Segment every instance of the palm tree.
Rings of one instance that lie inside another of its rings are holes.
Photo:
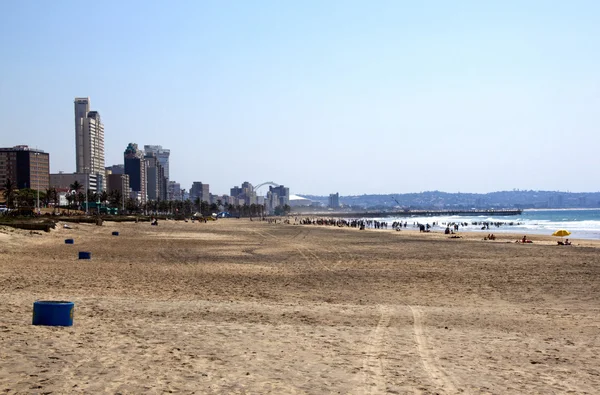
[[[84,201],[79,198],[81,197],[79,191],[84,186],[77,181],[76,181],[70,185],[69,187],[71,191],[74,191],[74,202],[76,205],[81,202]]]
[[[88,189],[87,194],[87,198],[89,202],[97,202],[98,200],[98,196],[97,192],[95,192],[90,189]]]
[[[53,212],[56,212],[56,210],[58,206],[59,200],[59,196],[57,191],[56,188],[52,187],[48,189],[47,188],[46,193],[47,193],[46,204],[53,203]]]
[[[15,190],[15,186],[14,185],[10,179],[7,179],[4,186],[4,196],[6,200],[7,206],[9,209],[13,208]]]
[[[120,191],[115,189],[111,191],[108,195],[106,200],[108,200],[111,206],[116,207],[121,207],[122,203],[122,195]]]
[[[75,183],[70,184],[69,188],[77,193],[77,191],[78,193],[80,189],[83,188],[82,184],[81,184],[77,181],[73,182]]]
[[[135,212],[139,211],[139,204],[137,200],[131,198],[127,198],[125,202],[125,208],[130,212]]]
[[[183,203],[183,214],[186,215],[186,216],[191,214],[193,206],[192,202],[188,199],[186,199]]]
[[[85,200],[85,196],[83,192],[79,192],[77,193],[76,194],[76,202],[78,203],[79,207],[80,210],[86,199]]]
[[[106,191],[102,191],[99,196],[100,200],[102,203],[106,203],[107,202],[109,198],[109,194]]]
[[[147,210],[149,210],[154,213],[156,213],[158,206],[158,202],[155,200],[149,200],[147,203]]]
[[[70,208],[73,203],[75,199],[75,195],[73,194],[68,194],[67,193],[66,198],[69,206]]]
[[[43,202],[43,203],[47,208],[52,198],[52,192],[51,188],[46,188],[45,191]]]
[[[205,201],[201,201],[200,204],[200,211],[203,216],[208,212],[209,206],[207,202]]]
[[[164,200],[160,200],[158,203],[158,209],[160,212],[164,214],[165,213],[169,210],[169,203],[171,203]]]

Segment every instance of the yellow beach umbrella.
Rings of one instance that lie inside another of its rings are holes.
[[[561,237],[568,236],[572,233],[566,230],[562,229],[560,230],[558,230],[553,233],[552,236],[556,236]]]

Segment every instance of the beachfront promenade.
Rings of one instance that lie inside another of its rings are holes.
[[[484,215],[493,216],[513,216],[522,214],[522,210],[516,209],[483,210],[475,209],[470,210],[414,210],[392,211],[375,211],[353,212],[333,212],[311,213],[303,213],[301,214],[322,215],[330,217],[356,217],[369,218],[392,217],[402,217],[443,216],[452,216],[456,215],[467,216],[480,216]]]

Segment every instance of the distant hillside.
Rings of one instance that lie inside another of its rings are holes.
[[[399,207],[417,209],[428,209],[459,208],[463,209],[476,208],[591,208],[600,207],[600,192],[591,192],[577,193],[554,191],[528,191],[514,190],[512,191],[500,191],[483,194],[471,193],[450,193],[438,191],[429,191],[418,193],[396,194],[377,194],[353,196],[340,196],[339,200],[341,205],[362,208],[393,209]],[[324,205],[328,205],[328,196],[307,195],[299,194],[301,196]]]

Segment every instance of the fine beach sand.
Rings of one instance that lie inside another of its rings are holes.
[[[50,393],[103,393],[290,394],[479,393],[508,394],[600,393],[600,246],[597,241],[574,240],[574,246],[556,246],[556,238],[531,236],[535,244],[521,245],[513,242],[524,235],[497,234],[496,241],[482,241],[483,234],[468,234],[460,239],[450,239],[444,234],[345,229],[307,225],[287,225],[228,218],[209,223],[161,221],[157,227],[144,223],[73,224],[72,231],[60,226],[48,234],[0,228],[0,392],[9,394]],[[31,326],[32,304],[37,299],[75,301],[74,327]],[[92,261],[77,260],[77,251],[91,251]],[[75,245],[64,245],[64,238],[74,238]]]

